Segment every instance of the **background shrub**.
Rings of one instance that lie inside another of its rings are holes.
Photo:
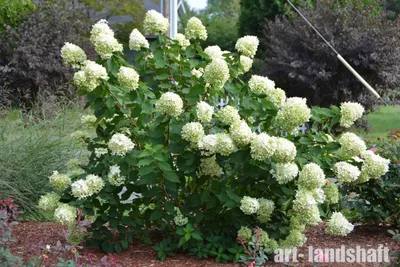
[[[66,9],[63,5],[53,4],[45,2],[41,5],[37,6],[36,10],[15,30],[9,28],[7,33],[0,37],[0,106],[7,106],[13,105],[18,106],[31,106],[35,101],[39,92],[47,96],[54,95],[71,97],[75,95],[75,88],[69,84],[72,74],[71,69],[62,62],[60,55],[60,47],[66,42],[70,42],[75,39],[84,47],[90,50],[84,42],[80,42],[81,36],[86,35],[89,29],[87,20],[82,13],[73,9]]]
[[[278,18],[274,21],[269,21],[265,31],[264,48],[268,49],[269,57],[265,59],[266,67],[263,73],[272,79],[291,96],[296,95],[306,97],[312,105],[327,106],[345,101],[354,101],[362,103],[367,109],[371,109],[377,102],[376,98],[344,67],[329,48],[298,15],[291,21],[285,17]],[[301,10],[331,43],[342,56],[383,96],[387,95],[399,87],[400,76],[399,57],[399,24],[394,21],[388,20],[384,11],[379,11],[378,3],[366,3],[362,0],[347,1],[341,5],[334,1],[322,0],[315,4],[314,8],[302,8]]]

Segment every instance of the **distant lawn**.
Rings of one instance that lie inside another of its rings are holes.
[[[360,132],[360,134],[371,139],[375,139],[380,136],[387,137],[388,129],[395,130],[400,130],[400,106],[382,106],[374,112],[366,116],[366,117],[370,124],[371,128],[371,133]]]

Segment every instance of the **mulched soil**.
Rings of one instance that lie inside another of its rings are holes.
[[[51,222],[24,222],[14,226],[12,236],[17,239],[17,242],[11,245],[11,250],[14,255],[22,257],[24,261],[32,259],[33,257],[41,254],[46,245],[52,246],[46,266],[49,266],[57,262],[57,257],[61,257],[67,259],[72,259],[73,255],[70,248],[56,249],[57,242],[64,242],[65,238],[65,230],[63,227]],[[308,262],[308,246],[312,246],[315,248],[339,248],[343,245],[354,248],[358,245],[362,248],[377,248],[379,244],[389,247],[391,251],[400,251],[400,244],[394,241],[387,232],[389,228],[382,226],[356,226],[354,231],[349,235],[345,237],[335,237],[327,235],[324,231],[325,225],[322,224],[309,230],[306,234],[308,239],[305,245],[298,249],[298,254],[304,254],[304,257],[298,257],[298,263],[291,263],[291,266],[317,266],[316,264]],[[173,257],[169,257],[166,261],[162,262],[156,260],[156,252],[149,246],[143,245],[138,242],[130,245],[128,249],[117,255],[118,263],[125,267],[135,266],[136,267],[151,267],[155,266],[172,267],[188,266],[193,267],[210,266],[208,267],[220,266],[224,266],[228,267],[241,265],[235,264],[216,264],[213,259],[197,260],[193,256],[179,254]],[[384,266],[382,263],[319,263],[318,266]],[[99,259],[105,255],[98,249],[92,248],[83,248],[78,251],[83,255],[94,254]],[[285,266],[281,263],[269,262],[267,266]]]

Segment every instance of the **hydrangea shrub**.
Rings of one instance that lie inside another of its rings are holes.
[[[165,257],[166,246],[189,251],[200,257],[208,251],[219,260],[238,259],[231,254],[238,239],[242,243],[250,241],[254,227],[261,230],[263,246],[269,249],[300,247],[306,240],[304,229],[321,223],[320,203],[336,204],[339,200],[338,184],[328,182],[327,178],[336,178],[341,183],[357,183],[377,178],[387,172],[387,160],[368,152],[362,139],[351,133],[346,133],[338,139],[331,134],[334,127],[348,127],[361,116],[364,108],[354,103],[346,103],[339,107],[326,108],[308,107],[305,99],[295,97],[286,99],[285,92],[275,87],[275,83],[266,77],[253,76],[246,82],[242,77],[250,68],[259,43],[257,37],[249,36],[238,39],[235,52],[223,51],[216,46],[203,49],[199,42],[207,37],[206,29],[196,17],[189,20],[185,33],[171,39],[164,34],[168,27],[168,21],[154,11],[149,11],[144,21],[144,28],[151,34],[157,34],[157,39],[150,44],[136,28],[130,36],[129,48],[138,52],[133,66],[124,59],[121,47],[105,20],[93,26],[91,40],[100,57],[96,62],[88,61],[82,50],[69,43],[61,50],[65,61],[76,69],[73,81],[81,94],[86,96],[94,115],[89,121],[96,124],[96,137],[86,139],[91,156],[87,165],[80,167],[84,170],[69,176],[56,172],[49,178],[55,192],[42,197],[39,204],[46,211],[53,210],[55,219],[63,224],[72,225],[79,210],[92,218],[87,242],[109,252],[119,252],[136,238],[148,237],[150,231],[159,230],[165,238],[157,247],[160,259]],[[334,213],[328,224],[327,230],[329,234],[345,235],[352,230],[352,225],[339,213]],[[305,134],[299,133],[298,126],[308,122],[309,128]],[[222,98],[230,100],[225,106],[217,105]]]

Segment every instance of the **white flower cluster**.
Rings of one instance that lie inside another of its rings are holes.
[[[201,101],[197,103],[196,109],[197,119],[201,122],[203,123],[210,122],[214,113],[214,108],[207,103],[203,101]]]
[[[243,226],[238,230],[237,234],[238,238],[242,238],[241,239],[246,242],[251,240],[253,234],[251,229],[247,227],[243,227]]]
[[[96,158],[100,158],[103,154],[104,155],[108,154],[108,149],[106,148],[95,148],[94,151]]]
[[[110,150],[112,155],[125,156],[125,154],[131,151],[135,146],[135,144],[131,141],[129,137],[125,136],[124,134],[116,133],[111,138],[108,143],[108,147]]]
[[[223,51],[221,49],[218,45],[213,45],[215,46],[207,46],[209,47],[205,48],[204,53],[208,55],[209,56],[211,60],[218,59],[224,59],[223,55]]]
[[[251,157],[256,160],[262,161],[273,156],[277,149],[276,138],[272,137],[265,133],[261,133],[257,135],[253,135],[250,146],[251,150]]]
[[[104,186],[105,184],[104,182],[99,176],[95,175],[88,175],[85,180],[81,179],[78,180],[73,183],[72,182],[71,189],[72,195],[78,199],[83,199],[91,196],[95,194],[99,193]]]
[[[203,76],[204,80],[208,83],[216,87],[217,88],[222,88],[229,78],[229,68],[225,60],[223,59],[218,58],[216,59],[215,59],[206,66]]]
[[[86,180],[85,180],[88,187],[92,194],[96,194],[100,192],[105,185],[105,184],[101,177],[91,174],[86,176]]]
[[[231,125],[236,122],[239,121],[240,121],[240,116],[238,112],[234,107],[227,105],[226,106],[217,112],[217,116],[221,123],[225,125]]]
[[[120,173],[120,167],[117,165],[113,165],[109,167],[108,180],[109,181],[111,185],[118,186],[123,185],[126,179],[126,177],[125,176],[121,176]]]
[[[224,156],[228,156],[234,152],[236,148],[232,139],[229,134],[223,133],[218,133],[216,136],[216,143],[215,150],[218,154],[219,153]]]
[[[344,184],[349,183],[356,181],[359,177],[361,173],[357,166],[355,166],[346,162],[339,162],[334,165],[333,170],[339,182]]]
[[[268,95],[270,91],[274,90],[275,88],[275,82],[271,80],[267,77],[265,77],[257,75],[252,75],[248,83],[249,85],[249,89],[254,93],[259,95],[260,94],[264,94]]]
[[[102,81],[107,81],[109,78],[106,69],[102,66],[92,61],[88,60],[83,63],[83,67],[79,71],[75,72],[73,79],[74,84],[82,91],[90,92],[100,85]]]
[[[185,29],[185,34],[186,38],[190,40],[193,39],[206,40],[207,38],[207,31],[205,27],[199,19],[195,17],[193,17],[188,20],[187,25]]]
[[[303,188],[310,190],[321,188],[325,183],[325,175],[323,171],[320,167],[320,166],[314,163],[309,163],[303,167],[299,174],[298,185]]]
[[[325,202],[326,197],[323,189],[321,188],[315,188],[317,189],[312,189],[311,192],[314,198],[318,204],[321,204]]]
[[[247,215],[255,214],[259,209],[260,208],[260,204],[258,200],[256,198],[252,198],[248,196],[244,196],[241,201],[241,203],[240,207],[241,211]]]
[[[281,108],[285,103],[286,99],[286,95],[285,91],[279,88],[275,88],[275,89],[269,91],[268,94],[268,100],[277,108]]]
[[[342,213],[338,212],[334,212],[331,217],[331,218],[328,223],[325,231],[329,234],[341,236],[345,236],[351,232],[352,230],[353,232],[354,226],[350,223],[349,223]]]
[[[89,137],[89,133],[86,131],[80,130],[78,130],[71,133],[70,137],[76,141],[78,142],[82,142],[85,139]]]
[[[295,146],[294,143],[284,138],[279,137],[275,139],[276,141],[276,150],[274,154],[274,158],[276,162],[281,163],[286,163],[291,162],[295,159],[297,151]]]
[[[122,87],[127,89],[128,91],[135,90],[138,88],[139,76],[139,74],[132,68],[122,66],[119,70],[117,77],[119,83]]]
[[[115,52],[123,52],[123,45],[118,43],[114,36],[114,32],[110,29],[106,20],[102,19],[93,26],[90,39],[95,48],[96,51],[102,59],[107,59],[111,58],[112,54]]]
[[[322,222],[322,219],[321,221],[319,210],[317,205],[313,205],[309,212],[304,213],[300,213],[296,215],[299,226],[298,224],[299,229],[302,229],[308,226],[315,226]]]
[[[279,184],[286,184],[290,182],[296,178],[298,174],[299,170],[297,165],[294,163],[277,163],[275,167],[275,169],[271,170],[271,173],[275,179],[276,179]]]
[[[343,102],[345,103],[341,103],[341,112],[340,125],[343,127],[348,128],[352,126],[356,120],[360,119],[362,116],[365,110],[364,110],[363,106],[358,103],[348,102]]]
[[[239,59],[240,67],[242,71],[242,73],[244,73],[248,72],[251,68],[253,64],[253,59],[249,57],[242,55],[241,55]]]
[[[305,224],[302,219],[305,216],[302,214],[297,214],[290,217],[290,229],[295,230],[304,231],[305,229]]]
[[[49,178],[50,184],[57,190],[63,191],[64,190],[71,184],[71,178],[68,176],[64,174],[60,174],[58,171],[54,171],[52,175]]]
[[[275,208],[275,205],[273,201],[267,199],[262,198],[258,199],[259,204],[259,208],[257,212],[257,220],[262,223],[267,223],[270,219],[273,212]]]
[[[200,122],[190,122],[183,126],[181,131],[182,139],[183,139],[195,145],[196,146],[198,142],[202,140],[205,135],[203,127]]]
[[[338,142],[340,143],[341,147],[340,151],[341,151],[342,156],[346,158],[350,158],[354,157],[359,156],[366,150],[366,146],[364,141],[357,136],[356,134],[348,132],[346,132],[339,138]]]
[[[259,239],[259,243],[261,246],[268,247],[268,245],[270,241],[270,239],[268,233],[261,229],[256,230],[258,231]]]
[[[175,211],[176,215],[175,215],[174,219],[173,219],[176,226],[183,226],[187,224],[188,222],[188,218],[183,216],[183,215],[179,209],[175,207]]]
[[[202,155],[209,156],[215,154],[217,151],[217,134],[210,134],[205,136],[204,135],[203,139],[198,142],[198,147],[201,152]]]
[[[230,126],[229,131],[231,137],[236,145],[237,146],[245,146],[249,144],[253,135],[251,128],[248,125],[244,120],[240,120],[235,122]]]
[[[339,201],[339,193],[338,188],[335,184],[331,183],[329,183],[329,184],[323,187],[324,193],[326,197],[326,198],[325,202],[329,204],[337,204]]]
[[[82,125],[85,125],[86,127],[90,127],[94,126],[97,120],[96,116],[94,115],[82,115],[81,117],[81,121]]]
[[[313,196],[311,191],[301,189],[296,192],[295,200],[293,202],[293,210],[296,212],[303,214],[307,213],[313,210],[313,209],[317,204],[317,203]]]
[[[284,248],[292,248],[297,247],[305,245],[304,244],[307,240],[306,236],[300,231],[298,230],[291,230],[289,234],[286,238],[282,243],[281,246]]]
[[[311,116],[311,112],[306,103],[306,98],[293,97],[287,99],[285,104],[284,104],[282,109],[278,111],[278,113],[276,117],[278,125],[280,125],[285,131],[292,132],[297,129],[297,127],[309,121]]]
[[[214,176],[218,177],[222,175],[223,174],[223,170],[222,169],[219,165],[216,160],[216,156],[214,154],[214,156],[206,158],[203,158],[202,157],[200,166],[201,174],[205,176]]]
[[[61,56],[66,64],[68,64],[72,66],[73,67],[78,67],[86,61],[87,57],[84,51],[78,46],[74,44],[66,42],[64,46],[62,47],[61,52]]]
[[[61,198],[60,195],[59,195],[55,193],[47,193],[47,194],[40,197],[38,204],[39,208],[47,212],[54,212],[57,207],[58,207],[60,198]]]
[[[169,116],[177,117],[182,113],[183,109],[183,102],[180,96],[177,94],[171,92],[167,92],[162,94],[160,98],[156,103],[155,107],[162,113],[163,113]]]
[[[200,69],[194,69],[191,71],[192,75],[196,77],[198,80],[201,76],[202,78],[203,72],[204,74],[204,69],[202,68],[198,68]]]
[[[148,49],[149,47],[149,43],[147,40],[140,31],[135,28],[131,33],[129,37],[129,47],[131,50],[138,51],[142,48]]]
[[[361,172],[369,178],[378,178],[386,174],[389,170],[389,166],[390,160],[384,158],[378,155],[377,155],[372,151],[365,151],[363,154],[364,159],[365,159],[361,168]]]
[[[166,18],[160,13],[154,10],[148,10],[146,14],[145,18],[143,22],[143,26],[145,31],[150,34],[156,34],[163,33],[167,31],[169,27],[169,22],[167,18]]]
[[[76,208],[73,207],[67,204],[62,203],[61,205],[60,203],[54,212],[54,217],[56,221],[63,225],[71,225],[75,220],[77,211]]]
[[[175,37],[174,36],[174,41],[175,39],[184,51],[190,44],[190,41],[187,39],[186,39],[185,35],[181,34],[182,33],[177,33]]]
[[[71,184],[71,191],[73,196],[79,199],[83,199],[92,195],[87,184],[85,180],[81,179],[80,179]]]
[[[236,50],[245,56],[252,58],[254,57],[256,53],[258,48],[259,42],[258,38],[255,36],[245,36],[239,39],[238,39],[235,46]]]

